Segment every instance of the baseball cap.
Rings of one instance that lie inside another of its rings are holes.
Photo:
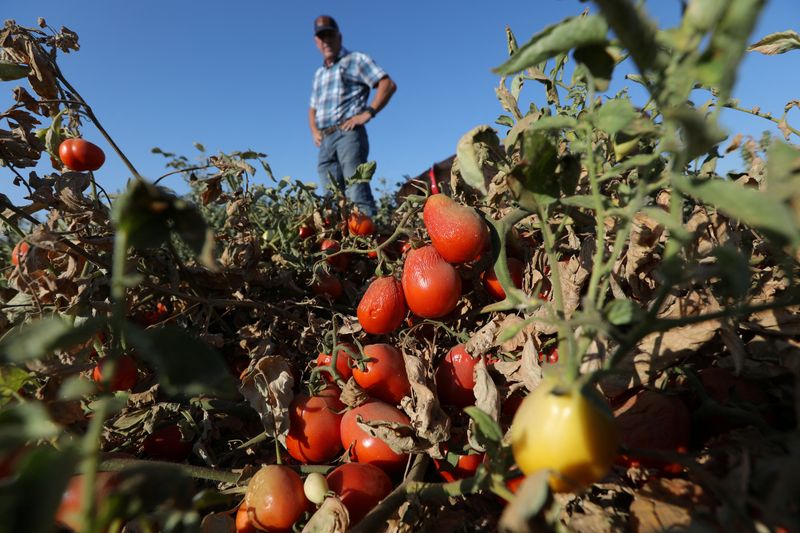
[[[334,31],[338,33],[339,29],[337,24],[335,20],[331,17],[326,15],[322,15],[315,19],[314,24],[314,35],[318,35],[320,32],[327,31]]]

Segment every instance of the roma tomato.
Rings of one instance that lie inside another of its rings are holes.
[[[475,474],[478,468],[485,458],[485,454],[478,454],[458,455],[455,466],[446,460],[442,460],[434,459],[433,462],[440,476],[448,482],[452,482],[456,480],[464,479]]]
[[[339,434],[342,416],[339,412],[346,407],[340,402],[337,388],[329,388],[322,391],[317,396],[310,396],[303,394],[296,395],[289,408],[290,428],[285,440],[287,452],[295,459],[305,464],[323,464],[337,457],[342,450]]]
[[[337,352],[336,369],[343,381],[347,381],[352,375],[352,369],[350,365],[351,358],[348,351],[358,355],[358,350],[352,343],[339,343],[339,349]],[[331,354],[320,353],[317,358],[316,362],[317,366],[330,366],[332,359]],[[324,379],[329,382],[334,383],[329,373],[323,373]]]
[[[489,232],[486,224],[474,208],[462,205],[443,194],[434,194],[427,199],[423,211],[423,220],[434,247],[445,260],[451,263],[461,263],[475,259],[481,254],[489,242]]]
[[[511,429],[511,440],[513,455],[522,472],[529,474],[544,469],[550,470],[549,484],[555,492],[578,491],[600,480],[606,475],[617,456],[619,441],[619,433],[613,418],[600,397],[589,398],[586,393],[574,387],[566,388],[558,387],[556,381],[544,380],[541,385],[524,399],[514,418]]]
[[[384,498],[392,491],[392,482],[386,473],[378,467],[369,464],[357,463],[346,463],[338,467],[329,473],[326,478],[330,490],[334,491],[341,499],[349,514],[351,527],[357,523]]]
[[[507,297],[497,277],[493,267],[491,268],[481,273],[481,279],[488,293],[496,300],[503,300]],[[516,288],[521,289],[522,287],[524,268],[522,261],[512,257],[508,257],[507,260],[508,269],[513,283]]]
[[[64,165],[71,170],[78,171],[93,171],[99,169],[103,164],[105,160],[104,152],[99,147],[92,143],[83,139],[77,138],[63,140],[59,147],[59,156]]]
[[[108,384],[108,390],[113,391],[131,390],[136,384],[138,371],[136,362],[131,356],[124,356],[116,359],[114,373]],[[101,389],[105,391],[105,382],[109,380],[108,369],[111,361],[107,358],[104,358],[97,363],[92,372],[92,380],[99,384]]]
[[[330,255],[339,251],[341,247],[339,242],[331,239],[324,239],[320,246],[321,251],[325,252],[326,258],[326,262],[335,268],[341,271],[346,270],[350,260],[349,256],[347,254],[343,254],[332,256]]]
[[[376,400],[372,400],[346,412],[342,419],[340,435],[343,447],[350,451],[351,460],[361,463],[371,464],[389,473],[401,471],[407,463],[408,455],[396,453],[382,440],[367,433],[358,426],[356,418],[360,417],[364,422],[375,421],[389,421],[407,425],[411,422],[404,413],[392,405]]]
[[[256,533],[256,528],[250,520],[248,516],[248,506],[243,502],[239,507],[236,514],[235,521],[236,533]]]
[[[371,217],[363,213],[357,212],[352,212],[348,219],[348,227],[350,235],[363,236],[371,235],[375,229],[375,225]]]
[[[258,528],[273,532],[289,532],[297,520],[309,507],[309,503],[305,496],[303,488],[303,482],[299,475],[289,467],[281,465],[265,465],[249,480],[245,498],[249,520]]]
[[[175,424],[171,424],[162,427],[156,430],[145,438],[142,445],[144,453],[153,458],[161,460],[176,462],[180,462],[186,459],[192,450],[192,443],[189,441],[184,441],[179,427]]]
[[[406,372],[404,359],[401,352],[389,344],[374,344],[364,346],[363,352],[368,360],[365,364],[365,369],[361,370],[357,366],[353,368],[353,378],[360,387],[373,397],[394,405],[399,405],[403,397],[410,395],[410,384]]]
[[[401,283],[393,276],[386,276],[375,279],[370,285],[358,305],[357,312],[359,323],[366,332],[377,335],[390,333],[399,327],[405,317],[407,309]]]
[[[480,358],[473,358],[466,350],[464,344],[459,344],[451,349],[439,365],[435,374],[435,380],[438,396],[441,403],[462,408],[475,404],[474,388],[475,384],[474,369]]]
[[[314,235],[314,231],[312,227],[308,225],[304,224],[298,228],[298,234],[301,240],[305,240]]]
[[[11,257],[11,261],[12,265],[17,266],[23,262],[24,262],[30,248],[30,245],[24,241],[19,241],[14,247],[12,251]]]
[[[74,531],[81,531],[81,512],[85,496],[84,489],[84,475],[80,474],[72,477],[68,483],[56,513],[54,521]],[[97,472],[95,483],[95,503],[98,509],[102,506],[103,502],[113,493],[119,482],[119,473],[107,472]]]
[[[319,296],[327,296],[334,300],[342,296],[343,292],[343,286],[339,278],[324,272],[321,272],[317,274],[316,280],[312,283],[312,291]]]
[[[424,318],[437,318],[446,315],[454,310],[461,295],[461,279],[454,267],[444,260],[433,246],[428,245],[410,251],[405,261],[402,277],[402,285],[406,303],[412,312]]]

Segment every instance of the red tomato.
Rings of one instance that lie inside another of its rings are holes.
[[[505,292],[497,278],[493,266],[491,268],[481,273],[481,278],[488,293],[496,300],[503,300],[506,296]],[[520,260],[508,256],[507,261],[508,268],[514,286],[521,289],[523,280],[524,265]]]
[[[326,262],[341,271],[346,270],[350,260],[348,254],[341,254],[331,257],[326,257]],[[321,251],[326,252],[326,256],[338,252],[341,248],[339,242],[331,239],[324,239],[321,244]]]
[[[365,214],[358,212],[352,212],[348,219],[348,228],[351,235],[363,236],[370,235],[375,231],[375,225],[371,217]]]
[[[104,152],[96,145],[83,139],[75,138],[64,140],[59,147],[59,157],[66,167],[75,171],[93,171],[99,169],[103,164],[105,160]]]
[[[389,473],[401,471],[405,466],[409,455],[395,453],[384,441],[367,433],[356,424],[359,416],[364,422],[375,421],[383,421],[394,422],[409,425],[410,421],[406,415],[394,406],[377,400],[372,400],[346,412],[342,418],[340,435],[343,447],[350,451],[351,460],[361,463],[372,464]]]
[[[24,262],[30,247],[28,243],[24,241],[19,241],[14,247],[12,251],[11,257],[11,261],[12,265],[17,266],[23,262]]]
[[[334,300],[342,296],[343,292],[343,286],[338,277],[328,274],[324,272],[320,272],[312,285],[312,291],[319,296],[327,296]]]
[[[353,368],[353,378],[360,387],[373,397],[394,405],[399,405],[403,397],[410,395],[410,384],[406,372],[404,359],[401,352],[389,344],[374,344],[364,346],[363,353],[370,360],[365,363],[365,370],[360,370],[357,366]]]
[[[525,475],[520,475],[507,480],[505,482],[506,487],[510,490],[512,494],[515,494],[526,477]]]
[[[134,359],[129,356],[124,356],[116,359],[114,375],[109,384],[110,391],[120,391],[133,389],[137,382],[137,365]],[[96,383],[101,384],[101,389],[105,391],[103,383],[108,380],[107,369],[110,362],[109,358],[104,358],[95,365],[92,374],[92,378]]]
[[[256,533],[256,528],[250,520],[248,514],[248,508],[246,503],[242,503],[239,507],[236,514],[235,521],[236,533]]]
[[[354,354],[358,354],[358,350],[352,343],[340,343],[340,348],[337,353],[336,369],[343,381],[347,381],[352,375],[352,369],[350,365],[351,358],[348,350]],[[317,366],[330,366],[332,359],[331,354],[320,353],[316,359]],[[324,379],[332,384],[333,381],[330,374],[323,372]]]
[[[298,232],[300,239],[304,240],[314,235],[314,231],[313,228],[305,224],[304,224],[299,227]]]
[[[137,323],[145,327],[157,324],[169,315],[169,312],[166,306],[161,302],[157,302],[154,309],[144,311],[137,317]]]
[[[423,211],[423,220],[434,247],[445,260],[451,263],[461,263],[472,260],[478,257],[487,245],[489,241],[489,231],[486,224],[474,208],[462,205],[443,194],[434,194],[427,199]]]
[[[365,331],[372,334],[386,334],[392,332],[400,326],[407,312],[402,285],[394,276],[386,276],[375,279],[368,287],[357,308],[357,314],[359,322]]]
[[[342,451],[340,435],[339,436],[342,414],[337,413],[346,407],[340,402],[337,388],[329,388],[322,391],[317,395],[309,397],[306,393],[296,395],[289,408],[290,428],[285,441],[287,450],[293,458],[305,464],[323,464],[336,458]]]
[[[331,471],[326,477],[330,489],[338,495],[347,509],[349,514],[351,527],[357,523],[384,498],[392,491],[392,482],[386,473],[378,467],[369,464],[359,463],[346,463]]]
[[[245,499],[249,519],[258,528],[273,532],[286,532],[291,531],[293,525],[309,507],[309,503],[305,496],[303,488],[303,482],[299,475],[289,467],[281,465],[265,465],[250,480],[248,484]]]
[[[406,302],[412,312],[424,318],[436,318],[444,316],[454,310],[461,295],[461,279],[454,267],[446,262],[433,246],[428,245],[410,251],[405,261],[402,277],[402,285]]]
[[[155,459],[176,462],[180,462],[186,459],[192,450],[192,443],[189,441],[184,441],[178,425],[172,424],[160,428],[151,433],[144,439],[142,447],[145,454]]]
[[[79,531],[81,526],[80,522],[84,496],[84,474],[77,474],[70,479],[64,492],[55,516],[56,522],[74,531]],[[119,477],[117,473],[109,472],[97,472],[95,483],[95,504],[99,508],[103,503],[115,490],[119,482]]]
[[[440,401],[446,405],[451,405],[462,408],[475,404],[474,388],[475,384],[474,369],[480,358],[473,358],[466,350],[464,344],[459,344],[451,349],[439,365],[435,374],[435,381]]]
[[[453,465],[445,459],[445,460],[434,459],[433,462],[440,476],[448,482],[452,482],[456,480],[464,479],[473,475],[484,459],[485,454],[477,454],[459,455],[456,465]]]

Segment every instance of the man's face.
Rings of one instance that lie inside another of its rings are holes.
[[[315,35],[315,42],[322,55],[326,63],[330,63],[334,61],[340,51],[342,39],[340,33],[332,30],[326,30]]]

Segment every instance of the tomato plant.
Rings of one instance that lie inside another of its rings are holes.
[[[341,438],[343,447],[350,451],[351,459],[357,462],[371,464],[391,473],[402,470],[407,463],[408,455],[394,452],[385,442],[378,438],[370,435],[357,425],[357,418],[361,418],[364,422],[377,421],[394,422],[407,425],[411,422],[404,413],[392,405],[376,400],[372,400],[348,411],[344,414],[341,424]]]
[[[442,360],[436,370],[435,377],[436,389],[441,403],[462,408],[475,404],[474,388],[475,384],[474,369],[480,358],[474,358],[467,352],[464,344],[459,344],[452,348]]]
[[[324,239],[320,246],[321,251],[326,254],[326,262],[335,268],[341,271],[346,271],[350,261],[349,255],[345,254],[332,255],[341,250],[341,246],[338,241],[331,239]]]
[[[410,395],[410,385],[406,372],[404,359],[401,352],[389,344],[382,343],[363,346],[363,353],[367,360],[364,364],[364,371],[357,366],[353,368],[353,378],[360,387],[373,397],[394,405],[399,405],[404,396]]]
[[[328,388],[313,396],[302,394],[296,395],[289,408],[290,428],[285,440],[286,449],[293,458],[305,464],[322,464],[334,459],[341,453],[341,440],[339,434],[342,416],[338,412],[344,409],[344,405],[339,401],[337,388]]]
[[[273,532],[288,532],[300,516],[308,509],[309,505],[304,493],[302,480],[296,472],[287,466],[279,465],[266,465],[261,468],[250,480],[247,486],[245,502],[249,519],[257,528]]]
[[[69,170],[80,171],[93,171],[99,169],[105,161],[105,155],[101,148],[91,142],[78,138],[73,138],[62,141],[58,150],[60,159]]]
[[[485,454],[481,453],[456,455],[455,465],[450,462],[450,455],[445,459],[433,459],[436,470],[443,479],[448,482],[466,478],[474,475],[478,468],[483,462],[485,458]]]
[[[350,235],[363,236],[371,235],[375,229],[375,224],[371,217],[361,212],[352,212],[348,219],[348,227]]]
[[[355,345],[348,343],[340,343],[338,352],[337,353],[336,370],[343,381],[347,381],[352,376],[351,359],[350,353],[357,354],[358,350]],[[330,366],[332,359],[331,354],[320,353],[317,358],[316,362],[317,366]],[[330,383],[334,382],[329,373],[324,373],[324,379]]]
[[[169,424],[155,430],[144,439],[142,447],[144,453],[153,458],[167,461],[178,462],[185,460],[192,451],[192,442],[183,440],[181,431],[177,424]]]
[[[388,475],[382,470],[374,465],[361,463],[347,463],[337,467],[326,476],[329,488],[338,495],[349,514],[351,526],[356,524],[385,497],[392,491],[392,483]]]
[[[366,332],[374,334],[389,334],[400,326],[407,312],[402,285],[394,276],[378,277],[370,284],[357,307],[357,316],[360,324]]]
[[[445,260],[451,263],[461,263],[475,259],[482,253],[489,243],[489,233],[487,225],[478,214],[474,208],[460,204],[444,194],[434,194],[427,199],[423,211],[423,220],[434,247]]]
[[[402,277],[402,285],[406,303],[412,312],[424,318],[438,318],[448,314],[454,310],[461,295],[461,278],[453,266],[446,261],[442,257],[433,246],[429,245],[410,251],[405,261]]]
[[[124,356],[114,360],[114,372],[113,377],[108,376],[108,368],[111,360],[105,358],[99,361],[92,370],[92,378],[96,383],[100,384],[101,389],[105,388],[104,383],[111,378],[107,388],[111,391],[117,391],[130,390],[136,385],[138,377],[138,369],[136,361],[131,356]]]
[[[506,296],[505,292],[499,282],[493,267],[481,273],[481,279],[488,293],[496,300],[503,300]],[[521,261],[513,257],[507,257],[507,264],[511,278],[515,287],[521,290],[523,281],[524,265]]]
[[[601,479],[606,475],[617,456],[619,441],[619,434],[613,418],[600,398],[589,397],[589,394],[574,387],[560,388],[555,380],[546,380],[523,400],[512,422],[511,439],[513,454],[517,464],[526,475],[542,469],[550,470],[549,482],[553,491],[562,492],[579,490]]]

